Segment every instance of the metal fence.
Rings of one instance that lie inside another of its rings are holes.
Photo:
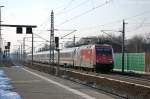
[[[134,71],[145,72],[145,65],[146,67],[145,63],[146,65],[145,61],[145,57],[146,53],[125,53],[125,63],[124,67],[125,65],[125,70],[128,71]],[[119,69],[119,71],[122,67],[122,54],[120,53],[115,53],[114,57],[115,61],[114,63],[115,65],[115,69]]]

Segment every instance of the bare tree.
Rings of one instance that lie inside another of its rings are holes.
[[[128,40],[127,48],[128,52],[134,52],[139,53],[140,52],[144,52],[144,46],[145,42],[144,44],[144,38],[143,37],[139,35],[135,35],[134,37]]]
[[[91,44],[108,44],[112,45],[112,46],[114,50],[114,52],[121,52],[122,50],[122,35],[117,36],[110,34],[111,35],[104,36],[102,35],[98,36],[94,36],[84,37],[79,40],[79,42],[78,40],[74,46],[74,43],[69,41],[67,43],[66,41],[65,47],[71,47],[84,45]],[[135,53],[144,52],[150,52],[150,33],[148,33],[144,36],[138,35],[133,36],[132,38],[128,39],[125,40],[125,51],[128,52],[137,52]],[[40,47],[39,51],[43,51],[48,50],[50,49],[48,44],[46,44],[41,48]]]

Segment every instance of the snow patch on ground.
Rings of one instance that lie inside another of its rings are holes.
[[[1,69],[0,70],[0,99],[22,99],[20,95],[18,94],[19,93],[13,92],[13,88],[11,84],[11,79],[6,76],[5,72]]]

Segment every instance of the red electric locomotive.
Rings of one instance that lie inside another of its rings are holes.
[[[86,68],[94,69],[98,72],[99,71],[109,71],[113,69],[114,65],[113,50],[112,46],[108,45],[92,44],[93,45],[88,45],[82,46],[78,48],[76,48],[76,52],[74,58],[74,66],[78,66]]]

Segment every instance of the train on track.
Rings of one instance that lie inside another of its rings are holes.
[[[62,66],[77,68],[82,68],[88,70],[97,71],[95,72],[105,71],[109,71],[113,70],[114,66],[114,56],[113,49],[111,45],[107,45],[103,44],[104,45],[98,44],[92,44],[90,45],[85,45],[78,47],[69,48],[65,48],[59,51],[59,55],[58,54],[55,50],[54,55],[54,63],[57,64],[59,60],[59,64]],[[42,52],[38,52],[33,54],[33,60],[36,62],[49,63],[50,57],[50,52],[48,51],[44,51]],[[32,59],[32,54],[28,54],[27,57],[27,61],[31,61]],[[59,56],[59,59],[58,58]]]

